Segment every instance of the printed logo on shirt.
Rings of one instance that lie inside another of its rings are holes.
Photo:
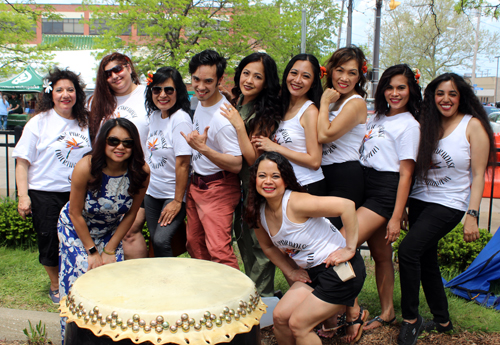
[[[114,113],[114,115],[116,118],[120,118],[120,117],[128,119],[133,118],[137,118],[138,116],[137,112],[133,109],[131,107],[124,105],[122,105],[117,107]]]
[[[193,149],[192,162],[196,161],[202,157],[203,155],[199,152]],[[199,134],[200,132],[200,126],[197,118],[195,116],[194,123],[194,130],[197,130]]]
[[[291,248],[287,248],[286,250],[285,248],[285,253],[291,258],[292,258],[298,254],[299,252],[300,254],[300,250]]]
[[[147,144],[147,149],[150,153],[147,159],[149,166],[153,169],[158,169],[164,166],[167,162],[167,158],[160,154],[153,154],[153,152],[160,150],[167,149],[169,148],[166,140],[163,134],[162,130],[157,130],[149,134],[147,141],[146,146]]]
[[[89,138],[81,133],[75,132],[63,132],[58,138],[55,143],[51,145],[55,148],[54,153],[55,151],[56,158],[65,166],[73,169],[75,165],[90,148]]]
[[[444,165],[442,168],[440,165],[441,163],[445,163],[447,168],[455,168],[455,165],[452,158],[445,150],[438,148],[437,148],[434,153],[434,154],[439,156],[445,161],[437,161],[432,163],[431,165],[431,169],[435,169],[444,168]],[[433,167],[436,166],[438,167]]]
[[[283,128],[277,130],[272,139],[275,142],[280,145],[291,143],[293,142],[291,137],[287,129]]]
[[[448,154],[444,149],[437,148],[434,152],[434,160],[431,164],[430,169],[435,171],[439,169],[443,169],[445,168],[452,169],[456,168],[452,158],[450,154]],[[428,178],[423,181],[427,186],[431,186],[435,187],[442,186],[452,180],[452,178],[448,176],[444,176],[437,179]]]
[[[374,138],[385,138],[385,127],[382,125],[374,124],[367,126],[367,131],[364,137],[363,142],[360,148],[360,161],[366,161],[372,157],[380,150],[378,146],[375,145],[369,152],[365,153],[365,144],[369,141]]]
[[[329,145],[328,143],[325,149],[323,149],[322,154],[324,156],[326,156],[333,153],[337,148],[337,145],[333,144],[335,143],[330,143]]]

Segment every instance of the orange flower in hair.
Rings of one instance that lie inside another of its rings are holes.
[[[417,84],[419,84],[419,80],[421,76],[420,72],[419,74],[419,70],[418,68],[414,68],[413,71],[415,75],[415,79]]]
[[[321,80],[327,73],[327,71],[325,67],[324,66],[320,66],[321,75],[320,78]]]
[[[367,62],[365,59],[363,63],[362,70],[363,74],[366,74],[368,70],[367,63]]]
[[[152,82],[153,81],[154,73],[153,71],[149,70],[147,73],[147,78],[146,76],[147,82],[148,87]]]

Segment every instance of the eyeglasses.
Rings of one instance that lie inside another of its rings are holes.
[[[171,87],[172,86],[163,87],[163,88],[159,86],[155,86],[151,88],[152,94],[156,95],[160,95],[163,89],[166,95],[171,95],[175,92],[175,88]]]
[[[129,139],[121,140],[115,137],[108,137],[106,140],[107,144],[112,147],[116,147],[121,144],[122,144],[124,148],[132,148],[134,144],[134,140],[133,139]]]
[[[114,73],[117,74],[123,71],[124,67],[124,65],[119,64],[110,69],[104,71],[107,79],[111,77],[113,72]]]

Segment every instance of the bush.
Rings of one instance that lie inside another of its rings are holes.
[[[0,200],[0,246],[5,246],[15,248],[20,248],[24,249],[36,247],[37,241],[36,234],[33,228],[32,220],[28,218],[24,221],[19,215],[17,209],[18,202],[7,197]]]
[[[463,224],[459,223],[452,231],[439,241],[438,246],[438,260],[441,267],[451,270],[455,270],[460,273],[466,270],[467,268],[486,245],[492,237],[491,233],[484,229],[479,229],[480,234],[480,238],[473,242],[465,242],[463,239]],[[402,231],[400,237],[393,245],[395,256],[397,257],[399,245],[406,235],[406,232]]]

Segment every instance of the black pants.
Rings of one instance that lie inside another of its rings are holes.
[[[434,322],[445,323],[449,321],[448,304],[442,281],[437,258],[438,241],[452,230],[460,222],[465,212],[433,203],[429,203],[410,198],[409,209],[409,218],[410,230],[401,243],[399,249],[399,258],[402,318],[411,320],[417,318],[418,314],[420,280],[422,285],[427,302],[434,317]]]

